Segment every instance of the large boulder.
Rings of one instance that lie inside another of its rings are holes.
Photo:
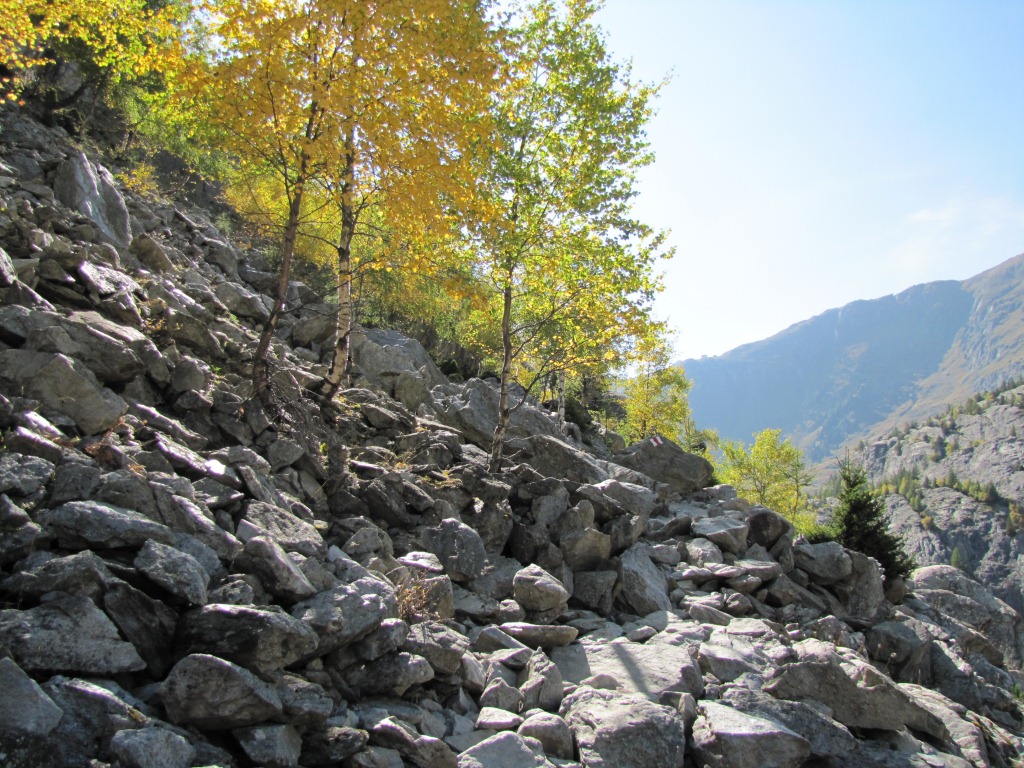
[[[100,384],[95,374],[81,362],[59,353],[38,352],[21,349],[0,350],[0,384],[42,402],[44,406],[70,417],[84,433],[90,435],[103,432],[115,426],[128,409],[127,403],[118,395]]]
[[[614,457],[615,462],[627,468],[643,473],[658,482],[667,484],[672,491],[684,494],[704,488],[710,483],[713,476],[713,466],[703,457],[685,451],[669,439],[661,438],[651,438],[631,446],[627,451]]]
[[[115,624],[85,596],[66,596],[25,611],[13,609],[0,611],[0,646],[10,653],[21,668],[31,671],[74,672],[101,676],[142,670],[147,666],[131,643],[122,640]]]
[[[595,675],[607,675],[617,682],[621,691],[640,695],[657,702],[665,692],[684,692],[698,696],[705,690],[700,669],[687,648],[666,643],[651,641],[645,644],[630,642],[622,639],[607,643],[579,643],[553,649],[549,655],[558,667],[565,681],[578,684]]]
[[[499,396],[499,390],[496,383],[479,379],[472,379],[457,387],[447,384],[432,389],[432,402],[437,414],[437,420],[460,431],[470,443],[486,448],[490,447],[497,421]],[[556,420],[547,412],[528,401],[512,413],[507,433],[508,439],[538,435],[561,438]],[[599,479],[604,479],[607,475],[603,474]],[[517,401],[521,394],[515,394]]]
[[[127,246],[131,238],[130,219],[124,199],[118,190],[110,173],[102,166],[92,164],[83,152],[74,153],[58,167],[53,183],[54,194],[58,200],[68,207],[88,217],[110,242],[122,246]]]
[[[701,764],[707,768],[799,768],[811,753],[808,741],[785,726],[769,718],[749,715],[728,706],[708,701],[700,706],[701,713],[693,727],[693,740],[694,750]]]
[[[684,718],[675,710],[652,702],[643,697],[583,686],[564,699],[559,711],[574,733],[581,763],[589,768],[683,768],[686,748],[686,728]]]

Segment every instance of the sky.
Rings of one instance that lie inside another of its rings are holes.
[[[633,76],[648,83],[671,77],[659,95],[647,135],[657,160],[642,172],[634,212],[657,229],[670,230],[676,257],[664,264],[665,288],[654,308],[675,330],[677,360],[720,354],[742,344],[766,338],[795,323],[854,300],[878,298],[930,280],[969,278],[1024,251],[1024,0],[607,0],[597,17],[615,61],[632,61]]]

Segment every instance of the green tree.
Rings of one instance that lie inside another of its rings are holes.
[[[656,88],[632,82],[629,69],[612,62],[593,18],[599,4],[585,0],[566,0],[564,10],[553,0],[543,0],[514,10],[517,25],[509,32],[508,76],[495,101],[493,111],[498,140],[494,151],[481,166],[482,194],[472,229],[480,273],[489,286],[487,307],[480,314],[481,323],[500,328],[500,388],[497,425],[491,448],[491,470],[500,468],[506,430],[512,411],[523,403],[510,401],[509,384],[517,378],[527,391],[553,370],[572,371],[613,350],[616,338],[644,333],[650,321],[647,309],[657,282],[651,270],[663,240],[632,216],[629,203],[635,192],[636,172],[651,161],[644,130]]]
[[[664,436],[676,442],[687,450],[704,455],[719,442],[714,430],[701,430],[696,426],[688,400],[692,384],[682,367],[672,364],[670,360],[671,351],[666,341],[659,336],[641,343],[637,353],[638,361],[634,375],[623,383],[623,397],[621,403],[626,415],[618,429],[627,442],[634,443],[655,435]]]
[[[802,452],[787,439],[781,440],[781,429],[766,429],[754,436],[754,443],[748,448],[739,442],[727,441],[721,444],[723,455],[716,468],[716,476],[723,482],[734,486],[740,496],[744,497],[791,517],[797,513],[801,505],[801,492],[810,482]]]
[[[905,552],[903,539],[890,531],[885,516],[885,507],[881,496],[871,489],[865,469],[848,458],[839,462],[839,473],[842,483],[838,506],[835,510],[830,525],[837,541],[847,548],[864,553],[878,560],[884,571],[887,584],[896,578],[906,578],[914,567],[913,558]]]

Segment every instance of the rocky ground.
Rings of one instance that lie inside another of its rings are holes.
[[[497,391],[491,382],[448,383],[416,343],[385,331],[366,331],[357,344],[358,381],[327,408],[305,394],[322,374],[333,322],[328,304],[297,283],[275,349],[277,411],[250,401],[245,369],[274,278],[252,253],[241,252],[198,210],[130,194],[61,135],[8,110],[0,134],[0,601],[0,763],[7,766],[224,766],[483,767],[1008,766],[1020,764],[1024,715],[1013,693],[1022,654],[1019,614],[955,568],[933,565],[886,589],[876,561],[835,544],[802,544],[781,516],[712,486],[707,463],[672,446],[647,443],[613,454],[558,431],[554,419],[535,406],[518,411],[502,474],[485,471]]]

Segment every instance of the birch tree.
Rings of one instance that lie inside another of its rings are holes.
[[[501,363],[498,421],[491,447],[491,471],[500,469],[506,431],[512,411],[523,404],[510,402],[509,384],[518,378],[528,393],[532,385],[552,369],[566,370],[602,346],[609,351],[615,338],[645,331],[648,305],[658,284],[652,268],[662,248],[662,238],[632,216],[629,203],[635,192],[636,172],[652,160],[644,132],[656,87],[633,82],[629,69],[612,61],[592,17],[599,5],[585,0],[569,0],[563,8],[551,0],[542,0],[515,11],[507,78],[495,100],[493,110],[498,141],[482,172],[485,201],[473,231],[481,276],[490,288],[489,314],[500,331]]]

